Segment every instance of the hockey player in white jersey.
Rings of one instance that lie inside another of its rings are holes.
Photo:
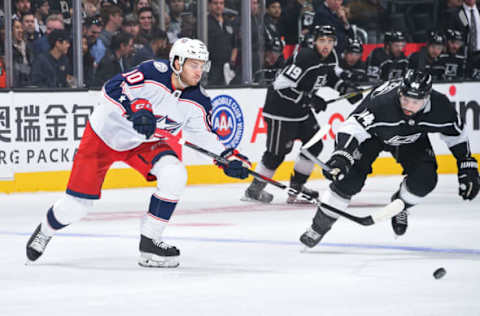
[[[107,171],[114,161],[122,161],[138,171],[149,181],[157,181],[157,190],[151,197],[148,211],[142,219],[139,249],[140,253],[139,265],[151,267],[175,267],[179,265],[178,259],[180,252],[177,248],[162,241],[162,233],[172,214],[186,185],[187,175],[185,167],[167,141],[155,135],[155,130],[159,129],[175,135],[182,129],[188,132],[192,140],[211,151],[229,159],[230,163],[222,165],[218,162],[214,161],[229,176],[243,179],[248,176],[248,159],[232,149],[225,149],[210,128],[211,101],[199,84],[203,73],[209,69],[209,54],[207,48],[200,40],[181,38],[175,42],[170,51],[169,60],[153,60],[142,63],[130,72],[117,75],[103,85],[99,104],[92,114],[84,132],[80,145],[75,157],[66,193],[62,198],[53,204],[28,241],[26,250],[28,259],[33,262],[41,256],[55,232],[84,217],[93,205],[93,201],[100,198],[102,185]]]

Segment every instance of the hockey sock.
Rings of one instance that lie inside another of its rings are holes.
[[[334,192],[329,188],[323,195],[321,199],[321,202],[325,204],[329,205],[337,209],[344,211],[346,210],[350,202],[350,199],[346,199],[340,196]],[[331,212],[324,208],[322,208],[322,211],[327,215],[332,218],[338,219],[339,215],[335,213]]]
[[[155,240],[160,240],[163,232],[171,217],[174,211],[178,201],[174,200],[165,199],[153,194],[150,201],[149,210],[142,220],[142,224],[141,231],[142,235]]]
[[[86,215],[89,209],[93,208],[93,201],[91,200],[74,197],[66,194],[63,198],[54,203],[54,205],[48,209],[46,216],[42,222],[42,232],[48,236],[52,236],[57,231],[65,227],[74,222],[78,221]]]

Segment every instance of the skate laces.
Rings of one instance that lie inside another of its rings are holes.
[[[408,216],[408,212],[405,210],[395,216],[395,221],[399,224],[407,224]]]
[[[175,247],[173,246],[168,244],[162,241],[152,240],[153,244],[158,247],[163,249],[166,250],[173,248]]]
[[[314,240],[319,238],[320,236],[321,238],[321,234],[317,233],[311,226],[309,227],[308,227],[306,232],[305,233],[309,238],[314,239]]]
[[[42,251],[43,251],[46,246],[50,240],[52,236],[48,236],[39,231],[34,238],[34,239],[31,244],[31,247],[37,250]]]

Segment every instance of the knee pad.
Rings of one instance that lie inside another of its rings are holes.
[[[438,177],[435,164],[427,163],[422,165],[413,172],[408,174],[405,181],[406,186],[409,192],[419,197],[423,197],[433,191],[436,186],[438,179]]]
[[[179,159],[172,155],[166,155],[157,161],[150,172],[157,177],[157,195],[162,198],[178,201],[186,186],[187,178],[187,172],[185,167]]]
[[[76,197],[66,194],[63,198],[57,201],[53,206],[53,214],[56,220],[63,225],[68,225],[74,222],[78,221],[86,215],[93,207],[93,200],[85,199]]]
[[[267,168],[271,170],[276,170],[280,164],[284,161],[285,155],[279,156],[267,151],[263,154],[262,161],[263,165]]]

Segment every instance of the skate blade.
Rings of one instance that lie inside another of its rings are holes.
[[[287,198],[286,204],[299,205],[307,205],[312,204],[312,202],[308,200],[303,199],[299,199],[295,198],[293,199]]]
[[[178,256],[170,257],[164,257],[152,254],[141,254],[140,258],[139,259],[138,264],[143,267],[154,268],[175,268],[179,266]]]
[[[264,204],[270,204],[271,202],[272,201],[266,202],[268,201],[263,201],[255,199],[245,196],[244,196],[240,198],[240,201],[246,202],[250,202]]]

